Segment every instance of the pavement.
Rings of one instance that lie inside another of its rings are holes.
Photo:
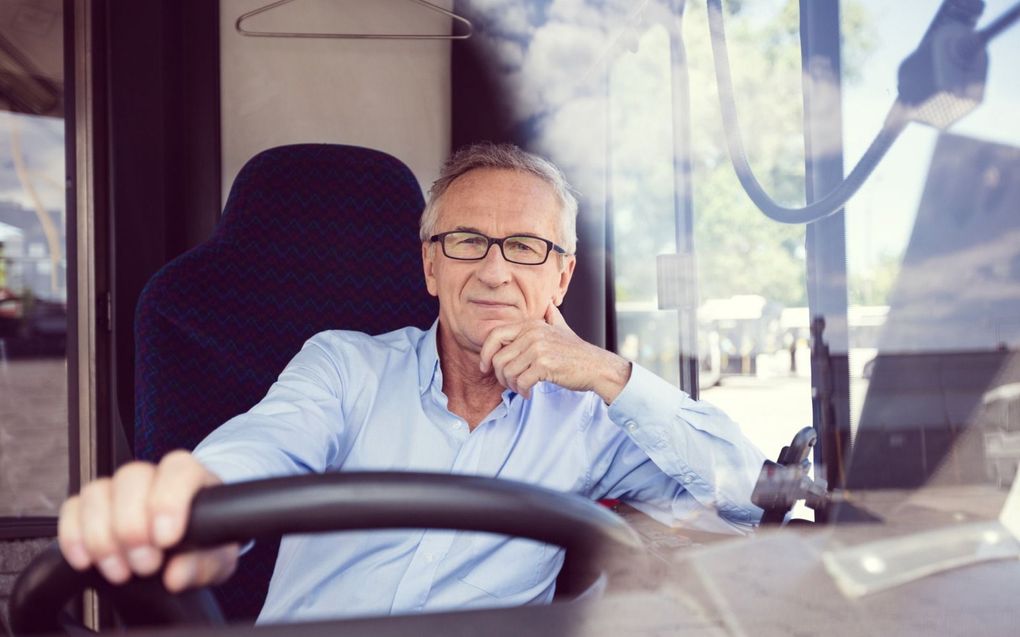
[[[722,379],[720,384],[701,392],[700,398],[721,409],[741,426],[742,432],[771,459],[775,460],[782,447],[788,444],[799,430],[812,424],[811,383],[808,377],[786,375],[778,375],[764,378],[750,376],[729,376]]]
[[[0,517],[55,516],[67,494],[69,473],[68,462],[68,405],[66,360],[57,358],[0,360]]]

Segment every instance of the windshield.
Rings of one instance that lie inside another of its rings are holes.
[[[1020,32],[1008,30],[991,42],[983,103],[945,130],[910,122],[843,212],[810,224],[781,223],[768,218],[751,200],[733,173],[720,101],[705,3],[610,3],[569,9],[558,2],[509,3],[473,2],[476,55],[486,61],[510,132],[560,163],[583,195],[581,250],[607,245],[608,269],[591,274],[609,304],[606,340],[620,352],[725,409],[772,458],[801,427],[813,424],[821,434],[815,472],[832,486],[856,489],[914,489],[928,484],[1000,486],[1000,503],[1016,472],[1018,453],[1016,402],[1020,244],[1015,213],[1020,129],[1012,114],[1020,98],[1009,60],[1020,46]],[[920,45],[938,5],[845,1],[833,15],[802,16],[797,2],[725,2],[726,36],[739,129],[751,167],[766,192],[784,206],[796,207],[829,193],[854,166],[878,133],[897,94],[899,64]],[[1009,2],[987,2],[980,27],[1007,10]]]

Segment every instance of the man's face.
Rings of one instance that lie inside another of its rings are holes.
[[[574,256],[562,257],[552,252],[542,265],[521,265],[505,261],[497,245],[492,245],[484,259],[473,261],[461,261],[444,256],[441,245],[426,243],[423,247],[423,263],[428,292],[439,299],[441,325],[460,347],[478,353],[490,330],[499,325],[543,317],[551,304],[560,305],[575,267]],[[454,180],[442,197],[436,234],[456,230],[469,230],[495,238],[521,234],[537,236],[562,245],[564,238],[559,235],[560,205],[552,187],[540,178],[529,173],[510,170],[485,168],[471,171]]]

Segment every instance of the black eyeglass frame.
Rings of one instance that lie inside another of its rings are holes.
[[[478,232],[463,230],[454,230],[433,235],[429,238],[429,242],[439,242],[445,257],[452,259],[464,261],[479,261],[486,258],[493,245],[499,246],[501,256],[508,262],[520,265],[537,266],[545,263],[553,252],[564,255],[568,254],[564,248],[547,239],[531,235],[516,234],[501,238],[493,238]],[[542,261],[534,263],[523,263],[507,257],[504,248],[504,241],[519,237],[524,237],[541,241],[546,244],[547,250]],[[481,256],[470,258],[452,256],[446,252],[445,237],[454,234],[469,234],[483,237],[488,242]]]

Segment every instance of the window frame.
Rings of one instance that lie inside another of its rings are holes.
[[[76,20],[82,0],[64,0],[62,8],[62,28],[64,89],[63,93],[65,174],[67,186],[65,192],[65,253],[68,267],[66,275],[67,297],[66,343],[68,414],[67,420],[68,444],[68,489],[77,492],[80,467],[78,454],[79,424],[77,409],[80,398],[78,383],[78,306],[77,299],[78,273],[82,267],[77,242],[77,184],[79,180],[75,171],[79,163],[76,154],[78,147],[77,139],[78,130],[75,124],[78,107],[76,96],[76,61],[83,58],[77,49],[82,43],[77,34],[78,25]],[[0,541],[23,540],[57,536],[57,516],[22,516],[2,515],[0,519]]]

